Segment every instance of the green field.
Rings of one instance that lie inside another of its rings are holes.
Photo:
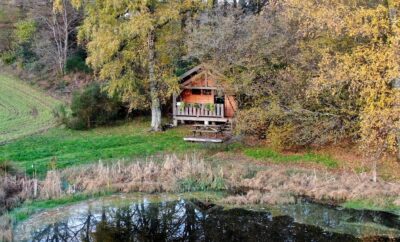
[[[54,119],[52,113],[52,109],[58,102],[58,101],[27,84],[15,78],[0,74],[0,144],[8,142],[12,140],[48,129],[50,127],[54,126]]]
[[[53,128],[46,132],[19,139],[0,147],[0,163],[6,161],[13,161],[20,169],[25,170],[31,175],[34,171],[40,174],[44,174],[50,167],[55,165],[58,168],[63,168],[75,165],[93,162],[100,160],[112,160],[124,158],[130,159],[140,157],[165,153],[181,153],[192,150],[199,146],[195,144],[185,142],[182,138],[188,131],[183,127],[181,127],[158,133],[148,132],[150,125],[149,120],[137,119],[131,122],[111,127],[102,127],[87,131],[79,131],[69,130],[61,127]]]
[[[165,153],[182,153],[199,146],[184,142],[182,138],[188,130],[184,128],[178,128],[159,133],[148,132],[150,125],[149,119],[139,119],[118,125],[98,128],[87,131],[75,131],[60,127],[55,127],[55,121],[52,114],[53,109],[59,102],[48,95],[17,79],[0,74],[0,163],[11,161],[21,170],[31,174],[35,173],[42,176],[49,169],[54,167],[61,168],[103,160],[130,159]]]

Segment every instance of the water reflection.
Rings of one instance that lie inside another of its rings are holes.
[[[324,228],[327,230],[342,233],[351,234],[361,238],[369,237],[377,235],[384,235],[388,237],[395,238],[400,237],[400,220],[399,216],[394,214],[380,211],[362,210],[347,209],[326,205],[317,204],[303,200],[300,203],[294,204],[279,206],[280,212],[293,218],[297,223],[308,224]]]
[[[232,209],[226,210],[216,207],[206,210],[201,209],[196,203],[188,200],[181,200],[169,202],[154,203],[144,200],[141,202],[132,204],[128,206],[103,206],[98,209],[88,207],[73,211],[70,215],[50,223],[45,223],[30,231],[25,237],[21,235],[18,239],[28,241],[105,241],[109,242],[118,241],[339,241],[359,241],[354,236],[325,231],[318,227],[296,223],[290,216],[273,217],[269,212],[252,211],[241,209]]]

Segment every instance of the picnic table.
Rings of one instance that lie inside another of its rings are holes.
[[[219,135],[217,134],[222,134],[224,130],[224,126],[222,125],[207,125],[195,124],[197,125],[193,125],[193,128],[195,129],[191,130],[193,133],[194,138],[198,133],[201,137],[204,134],[214,134],[216,138]]]

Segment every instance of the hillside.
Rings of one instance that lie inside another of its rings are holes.
[[[21,81],[6,75],[0,73],[0,144],[25,136],[30,135],[45,130],[54,125],[54,119],[52,115],[52,110],[58,101],[42,92]]]

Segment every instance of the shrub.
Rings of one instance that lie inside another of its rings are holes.
[[[88,126],[86,122],[82,119],[78,117],[70,117],[67,123],[65,123],[68,128],[76,130],[84,130],[88,128]]]
[[[67,59],[65,69],[66,73],[76,72],[80,71],[82,72],[89,73],[92,71],[90,67],[87,65],[85,61],[86,57],[86,53],[82,50],[79,51]]]
[[[250,135],[254,135],[260,138],[265,138],[270,122],[267,111],[265,109],[258,107],[248,109],[239,111],[237,115],[236,131],[243,134]]]
[[[2,62],[7,65],[10,65],[16,62],[17,58],[16,53],[13,51],[4,51],[6,52],[2,52],[0,56]]]
[[[278,150],[312,146],[319,146],[336,141],[348,136],[348,131],[344,125],[340,117],[335,115],[328,115],[310,111],[296,105],[287,107],[284,107],[275,102],[271,102],[267,107],[256,107],[243,110],[238,113],[236,131],[243,134],[257,136],[260,138],[267,138],[271,141],[274,148]]]
[[[60,104],[55,107],[52,112],[54,116],[59,124],[67,124],[69,121],[69,114],[67,110],[67,108],[65,104]]]
[[[18,43],[26,43],[32,40],[37,30],[36,22],[33,20],[22,20],[15,24],[15,36]]]
[[[87,87],[81,92],[74,92],[72,100],[71,108],[72,112],[72,117],[68,122],[67,126],[73,129],[84,129],[91,128],[94,126],[107,124],[111,122],[116,120],[119,116],[122,105],[115,99],[117,98],[110,97],[104,92],[98,84],[92,84]]]
[[[33,50],[32,45],[33,40],[35,35],[37,31],[37,23],[33,20],[21,20],[15,24],[14,35],[14,41],[12,49],[8,55],[6,64],[11,64],[18,61],[21,66],[31,71],[36,69],[37,63],[36,64],[37,57]]]
[[[294,126],[290,124],[283,124],[285,125],[279,126],[271,125],[268,130],[267,133],[268,138],[271,143],[271,147],[276,150],[281,151],[285,149],[289,148],[297,144],[293,142],[292,136],[293,137],[294,136],[294,132],[296,131]]]

